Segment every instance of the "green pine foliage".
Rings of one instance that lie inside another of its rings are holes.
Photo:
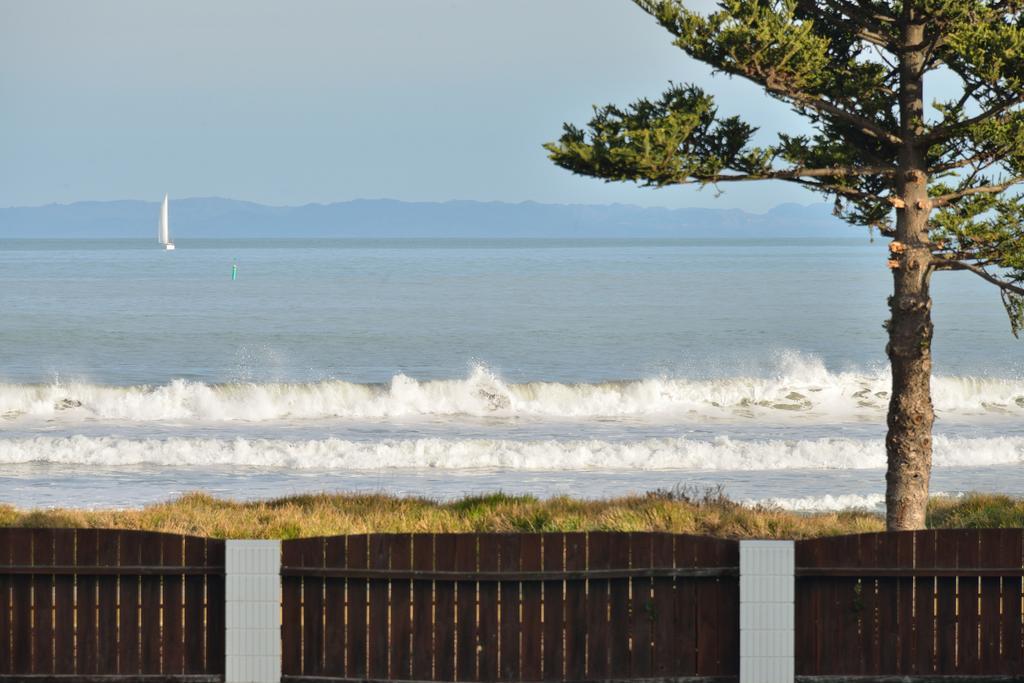
[[[566,124],[560,140],[545,145],[553,162],[577,174],[658,187],[681,184],[720,186],[730,182],[773,179],[798,184],[829,197],[843,219],[895,238],[894,207],[899,207],[899,154],[910,129],[910,143],[925,150],[931,208],[929,230],[934,270],[970,270],[999,288],[1015,334],[1024,327],[1024,201],[1017,187],[1024,179],[1024,2],[1016,0],[720,0],[717,11],[702,14],[687,8],[682,0],[633,0],[670,33],[676,46],[714,71],[750,80],[806,118],[814,132],[807,135],[776,134],[774,144],[755,145],[756,128],[735,115],[720,113],[712,96],[692,85],[672,84],[660,98],[640,99],[626,106],[598,106],[586,126]],[[923,73],[929,77],[942,75],[942,97],[901,126],[901,53],[908,21],[924,27]]]

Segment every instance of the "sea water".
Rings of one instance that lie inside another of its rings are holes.
[[[197,489],[242,499],[323,490],[380,491],[445,498],[486,491],[596,497],[688,486],[724,485],[728,496],[800,509],[880,505],[884,488],[884,421],[890,383],[884,350],[889,276],[884,245],[852,231],[849,240],[181,240],[173,253],[145,241],[0,240],[0,501],[23,506],[135,506]],[[980,489],[1024,495],[1024,342],[1014,340],[996,290],[968,272],[935,276],[934,404],[937,411],[933,491],[951,493]]]

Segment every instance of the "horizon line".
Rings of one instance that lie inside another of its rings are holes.
[[[363,197],[325,202],[308,202],[300,204],[265,204],[254,201],[214,195],[181,197],[172,201],[220,200],[271,208],[290,209],[314,206],[326,207],[359,202],[390,202],[402,204],[421,204],[438,205],[462,203],[479,204],[492,204],[508,206],[534,205],[553,207],[623,207],[642,210],[680,211],[697,210],[720,211],[724,212],[733,211],[753,215],[765,215],[782,207],[793,206],[804,208],[819,206],[828,206],[827,202],[782,202],[762,211],[755,211],[734,207],[722,207],[692,206],[682,207],[648,206],[624,202],[594,203],[572,202],[543,202],[529,199],[517,201],[464,199],[430,200],[406,200],[389,197]],[[78,204],[95,204],[129,202],[160,205],[162,199],[152,200],[132,198],[120,199],[81,199],[69,202],[51,202],[43,204],[1,206],[0,210],[21,209],[39,209],[53,207],[69,207]]]

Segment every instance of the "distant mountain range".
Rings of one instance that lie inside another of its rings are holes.
[[[626,204],[580,205],[462,201],[434,202],[406,202],[384,199],[282,207],[221,198],[185,198],[171,201],[170,220],[172,238],[315,237],[405,238],[416,237],[476,238],[497,237],[565,238],[570,237],[856,237],[865,234],[833,217],[827,204],[806,205],[783,204],[761,215],[736,209],[685,208],[681,209],[647,208]],[[155,238],[159,202],[126,200],[0,208],[0,238]]]

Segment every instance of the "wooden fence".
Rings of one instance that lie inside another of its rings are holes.
[[[732,541],[672,534],[595,532],[535,534],[383,534],[288,540],[281,545],[282,606],[272,601],[271,645],[277,648],[276,618],[281,615],[282,680],[293,682],[360,681],[463,681],[736,680],[740,663],[739,543]],[[1024,529],[862,534],[797,542],[793,612],[796,676],[799,681],[900,680],[1024,680]],[[104,530],[0,529],[0,681],[222,681],[225,673],[225,541],[154,533]],[[788,595],[787,571],[778,589]]]
[[[950,530],[867,534],[802,541],[796,543],[796,674],[809,681],[816,677],[862,675],[914,676],[923,679],[936,676],[1011,676],[1024,674],[1024,634],[1022,630],[1022,529]]]
[[[282,549],[283,603],[283,680],[292,682],[338,679],[442,681],[540,681],[701,677],[734,680],[738,673],[739,624],[738,543],[734,541],[655,533],[551,533],[545,534],[383,534],[284,541]]]
[[[0,529],[0,680],[69,681],[136,679],[178,681],[221,681],[224,669],[224,541],[149,532],[57,529]]]

